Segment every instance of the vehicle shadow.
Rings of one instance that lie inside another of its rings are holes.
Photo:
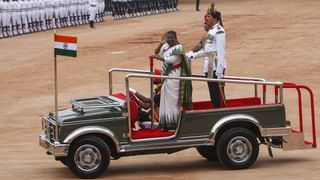
[[[154,162],[139,162],[139,164],[128,163],[124,164],[119,164],[111,163],[108,169],[101,177],[114,177],[123,176],[125,173],[127,177],[128,176],[133,175],[131,176],[146,174],[150,176],[162,174],[171,174],[178,173],[176,174],[182,173],[188,170],[188,172],[197,171],[202,172],[215,171],[230,171],[223,166],[219,161],[213,162],[203,159],[182,160],[174,161],[168,161],[164,160],[160,162],[158,160]],[[307,162],[314,161],[314,160],[306,158],[297,158],[293,157],[283,158],[273,158],[265,157],[267,158],[258,159],[255,164],[251,167],[249,169],[253,170],[271,168],[280,168],[287,165],[294,164],[298,166]]]
[[[286,165],[295,164],[295,166],[300,166],[298,165],[304,164],[307,162],[309,162],[316,161],[316,160],[308,158],[294,157],[276,157],[274,158],[267,157],[259,159],[258,159],[254,165],[253,169],[254,168],[260,168],[277,167],[281,167]]]
[[[230,171],[218,162],[220,161],[212,162],[205,159],[198,158],[186,159],[173,160],[167,159],[155,159],[154,161],[150,160],[152,157],[145,159],[125,159],[125,156],[123,159],[115,161],[111,161],[110,165],[103,175],[99,178],[114,178],[145,175],[150,176],[156,176],[160,174],[172,174],[177,173],[177,174],[185,172],[186,170],[190,172],[194,171],[197,172],[220,171]],[[280,168],[287,165],[294,164],[298,166],[307,162],[311,162],[316,160],[308,158],[287,157],[281,158],[282,157],[276,158],[263,157],[258,159],[254,165],[249,169],[254,170],[272,168]],[[67,167],[56,168],[52,171],[57,177],[69,179],[79,179],[69,171]]]
[[[191,171],[203,171],[222,170],[224,169],[218,161],[216,162],[211,162],[204,159],[200,159],[196,160],[191,160],[168,161],[164,160],[160,162],[158,161],[154,162],[150,162],[135,164],[129,163],[131,164],[111,164],[109,168],[102,176],[103,177],[113,177],[122,176],[126,173],[126,176],[135,175],[148,174],[149,176],[163,174],[182,173],[186,171],[186,170]]]

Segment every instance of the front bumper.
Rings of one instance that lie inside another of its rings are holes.
[[[39,137],[39,142],[40,146],[46,149],[48,154],[54,155],[55,157],[68,156],[69,144],[62,144],[58,142],[51,142],[45,134],[41,134]]]

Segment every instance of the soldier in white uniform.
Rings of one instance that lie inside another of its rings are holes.
[[[7,21],[9,12],[7,5],[7,2],[3,1],[2,2],[0,5],[2,8],[2,29],[3,37],[8,37],[9,35],[9,28],[8,19]]]
[[[3,10],[2,5],[2,0],[0,0],[0,38],[1,40],[4,36],[3,35],[3,29],[2,26],[3,28],[2,17]]]
[[[35,2],[36,12],[35,10],[36,14],[35,13],[36,17],[36,23],[37,31],[41,31],[41,16],[40,18],[41,12],[40,14],[41,10],[41,6],[40,8],[41,5],[40,0],[35,0],[34,4]]]
[[[13,6],[11,2],[9,0],[6,4],[7,14],[6,23],[8,27],[9,36],[12,36],[13,34],[12,21],[13,11],[14,13],[13,8]]]
[[[66,27],[66,25],[64,19],[64,0],[58,0],[59,4],[59,20],[61,27]]]
[[[54,12],[55,22],[54,26],[55,28],[59,28],[61,27],[60,22],[60,0],[54,0]]]
[[[34,32],[38,32],[39,30],[38,24],[39,20],[39,7],[38,9],[36,0],[31,0],[32,12],[32,24],[34,31]]]
[[[12,30],[13,36],[18,35],[17,20],[17,16],[18,12],[17,5],[16,1],[10,0],[12,1],[9,1],[11,8],[11,14]]]
[[[68,1],[62,1],[63,3],[63,10],[64,8],[63,14],[63,18],[66,25],[66,27],[67,27],[71,26],[69,16],[69,12],[70,0]]]
[[[112,13],[112,4],[111,0],[105,0],[105,11],[107,15],[111,15]]]
[[[2,19],[3,9],[3,5],[1,4],[3,4],[2,0],[0,0],[0,39],[4,37],[3,34],[3,26]]]
[[[17,3],[17,17],[18,15],[17,19],[18,31],[19,34],[23,34],[25,32],[23,32],[22,17],[22,10],[23,12],[22,5],[22,0],[17,0],[16,5]]]
[[[65,9],[64,16],[66,24],[67,27],[71,26],[70,17],[69,19],[71,9],[70,5],[71,7],[71,0],[67,1],[64,1],[65,8],[63,9]]]
[[[118,0],[112,0],[112,5],[113,9],[112,12],[113,19],[118,19],[119,17],[119,12],[118,8],[119,10],[118,5]]]
[[[80,7],[81,11],[81,24],[86,24],[87,22],[87,17],[86,19],[87,14],[88,6],[87,8],[88,4],[88,1],[86,0],[80,0],[81,2],[81,6],[80,4],[81,8]]]
[[[76,25],[80,25],[81,21],[80,23],[81,19],[81,1],[79,0],[75,0],[75,4],[76,8],[75,6],[76,12],[75,19]]]
[[[191,52],[187,53],[188,58],[193,58],[206,57],[206,60],[204,66],[205,75],[209,78],[215,78],[219,79],[223,78],[225,70],[227,67],[227,63],[225,57],[226,35],[223,27],[219,24],[218,19],[218,15],[214,12],[210,12],[207,16],[206,22],[210,28],[207,34],[204,44],[203,50],[196,52]],[[222,84],[213,82],[209,82],[208,85],[211,101],[214,107],[222,107],[225,105],[224,98],[224,94]]]
[[[34,32],[33,25],[33,18],[32,14],[33,16],[32,2],[30,0],[26,0],[25,3],[26,8],[26,12],[28,24],[29,32]]]
[[[96,9],[96,13],[95,20],[96,22],[100,22],[100,1],[102,0],[96,0],[97,4]]]
[[[51,22],[52,16],[51,18],[52,13],[51,4],[49,0],[43,0],[45,5],[45,23],[46,29],[51,29]]]
[[[81,12],[80,5],[81,4],[80,0],[74,0],[75,2],[75,25],[80,25],[81,16]]]
[[[89,8],[90,16],[89,18],[90,28],[94,28],[94,24],[97,12],[97,4],[98,4],[96,0],[89,0]]]
[[[24,34],[29,32],[29,28],[27,16],[27,4],[25,0],[21,0],[23,1],[20,1],[21,15],[22,26],[21,28]]]
[[[100,22],[104,21],[103,17],[104,17],[105,8],[105,4],[104,0],[99,0],[98,5],[98,22]]]
[[[46,11],[46,5],[44,0],[40,0],[38,1],[39,11],[39,24],[40,28],[42,31],[47,30],[46,23],[45,15]]]
[[[76,24],[76,20],[75,22],[76,18],[76,0],[70,0],[69,3],[68,10],[69,8],[69,16],[68,16],[71,26],[77,25]]]
[[[87,24],[88,22],[87,17],[87,13],[89,8],[89,4],[88,0],[82,0],[81,11],[82,9],[82,19],[81,17],[82,21],[82,24]]]

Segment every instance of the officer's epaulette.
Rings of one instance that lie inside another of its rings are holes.
[[[217,25],[217,29],[220,30],[222,27],[219,25]]]
[[[225,32],[223,31],[217,31],[216,35],[217,34],[223,34]]]

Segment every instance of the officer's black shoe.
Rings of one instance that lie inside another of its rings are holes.
[[[90,21],[89,24],[90,22],[90,28],[95,28],[94,25],[94,21]]]

